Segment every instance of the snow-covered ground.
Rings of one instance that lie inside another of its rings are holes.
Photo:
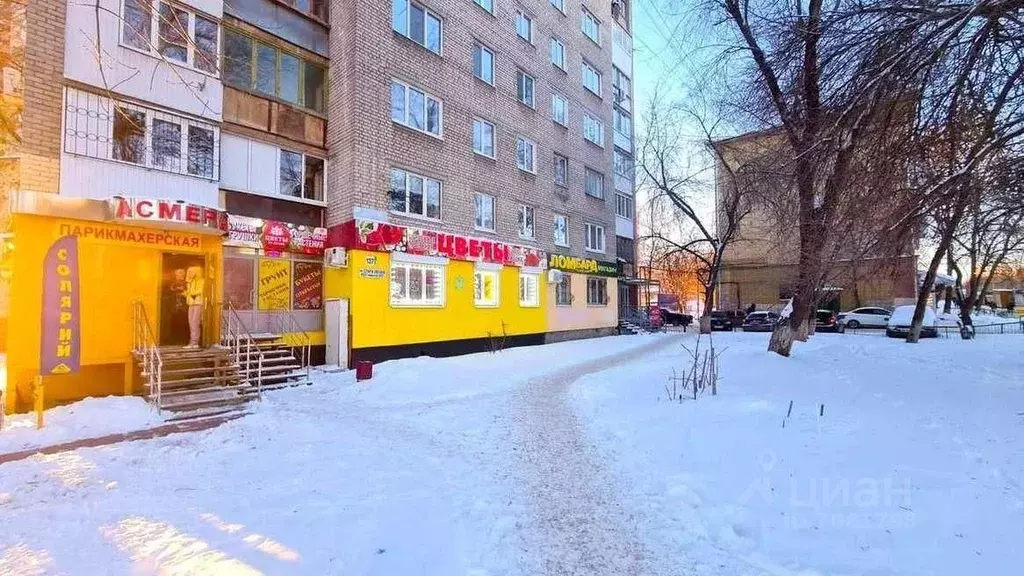
[[[113,397],[89,398],[67,405],[57,407],[44,411],[44,428],[36,429],[36,413],[6,415],[4,428],[0,432],[0,455],[8,453],[81,439],[146,429],[163,423],[163,418],[141,397]]]
[[[901,340],[821,334],[798,346],[790,359],[764,354],[767,335],[735,333],[714,336],[722,355],[720,395],[668,403],[665,388],[672,369],[684,370],[684,358],[675,346],[642,361],[586,377],[577,382],[574,397],[595,440],[618,475],[642,521],[646,543],[657,556],[685,559],[710,545],[764,574],[1019,574],[1024,561],[1024,399],[1024,340],[1018,335],[972,341],[934,340],[910,346]],[[738,573],[738,566],[722,573]]]
[[[937,340],[910,346],[898,340],[819,334],[785,360],[765,353],[766,334],[715,334],[723,356],[720,395],[670,405],[663,392],[672,368],[683,368],[681,344],[693,342],[694,335],[615,337],[443,359],[413,359],[379,364],[369,384],[355,384],[350,373],[317,375],[315,385],[268,394],[251,415],[210,430],[70,452],[0,465],[0,574],[333,574],[556,575],[695,574],[1014,574],[1024,557],[1015,547],[1024,539],[1024,385],[1022,339]],[[794,410],[782,428],[790,399]]]

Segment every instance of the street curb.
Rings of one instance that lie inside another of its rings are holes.
[[[0,454],[0,465],[29,458],[37,454],[49,455],[88,447],[96,447],[110,445],[124,442],[164,437],[171,434],[200,431],[214,428],[222,424],[246,416],[242,414],[234,414],[167,424],[151,428],[90,438],[81,439],[52,445],[37,447],[16,452]]]

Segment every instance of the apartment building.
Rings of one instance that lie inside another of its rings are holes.
[[[0,272],[11,303],[6,320],[20,331],[6,337],[9,408],[26,408],[35,376],[54,376],[46,391],[49,403],[91,395],[140,392],[139,341],[155,349],[186,344],[189,324],[180,299],[184,277],[198,271],[206,281],[202,345],[245,337],[269,338],[289,349],[305,348],[304,363],[345,362],[422,354],[447,354],[615,332],[621,275],[631,276],[633,221],[630,16],[628,2],[601,0],[437,0],[384,2],[307,0],[33,0],[2,32],[18,66],[4,71],[6,107],[16,95],[17,144],[5,147],[3,191],[9,195]]]
[[[335,10],[332,16],[331,99],[328,130],[329,245],[348,249],[348,265],[326,294],[350,299],[352,356],[356,359],[378,359],[402,355],[458,353],[492,347],[612,333],[616,330],[620,245],[632,262],[632,248],[615,240],[634,236],[631,166],[631,58],[628,3],[591,0],[395,0],[390,3],[356,3],[355,10]]]

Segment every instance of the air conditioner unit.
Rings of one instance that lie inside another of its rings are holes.
[[[562,271],[555,269],[548,269],[548,283],[559,283],[564,275]]]
[[[332,248],[327,248],[324,253],[324,266],[330,268],[347,268],[348,264],[348,256],[345,248],[337,247]]]

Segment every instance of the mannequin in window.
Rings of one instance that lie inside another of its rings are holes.
[[[201,267],[197,266],[188,267],[186,275],[187,288],[186,293],[186,302],[188,306],[188,317],[190,338],[187,348],[199,348],[203,311],[205,303],[205,281]]]

